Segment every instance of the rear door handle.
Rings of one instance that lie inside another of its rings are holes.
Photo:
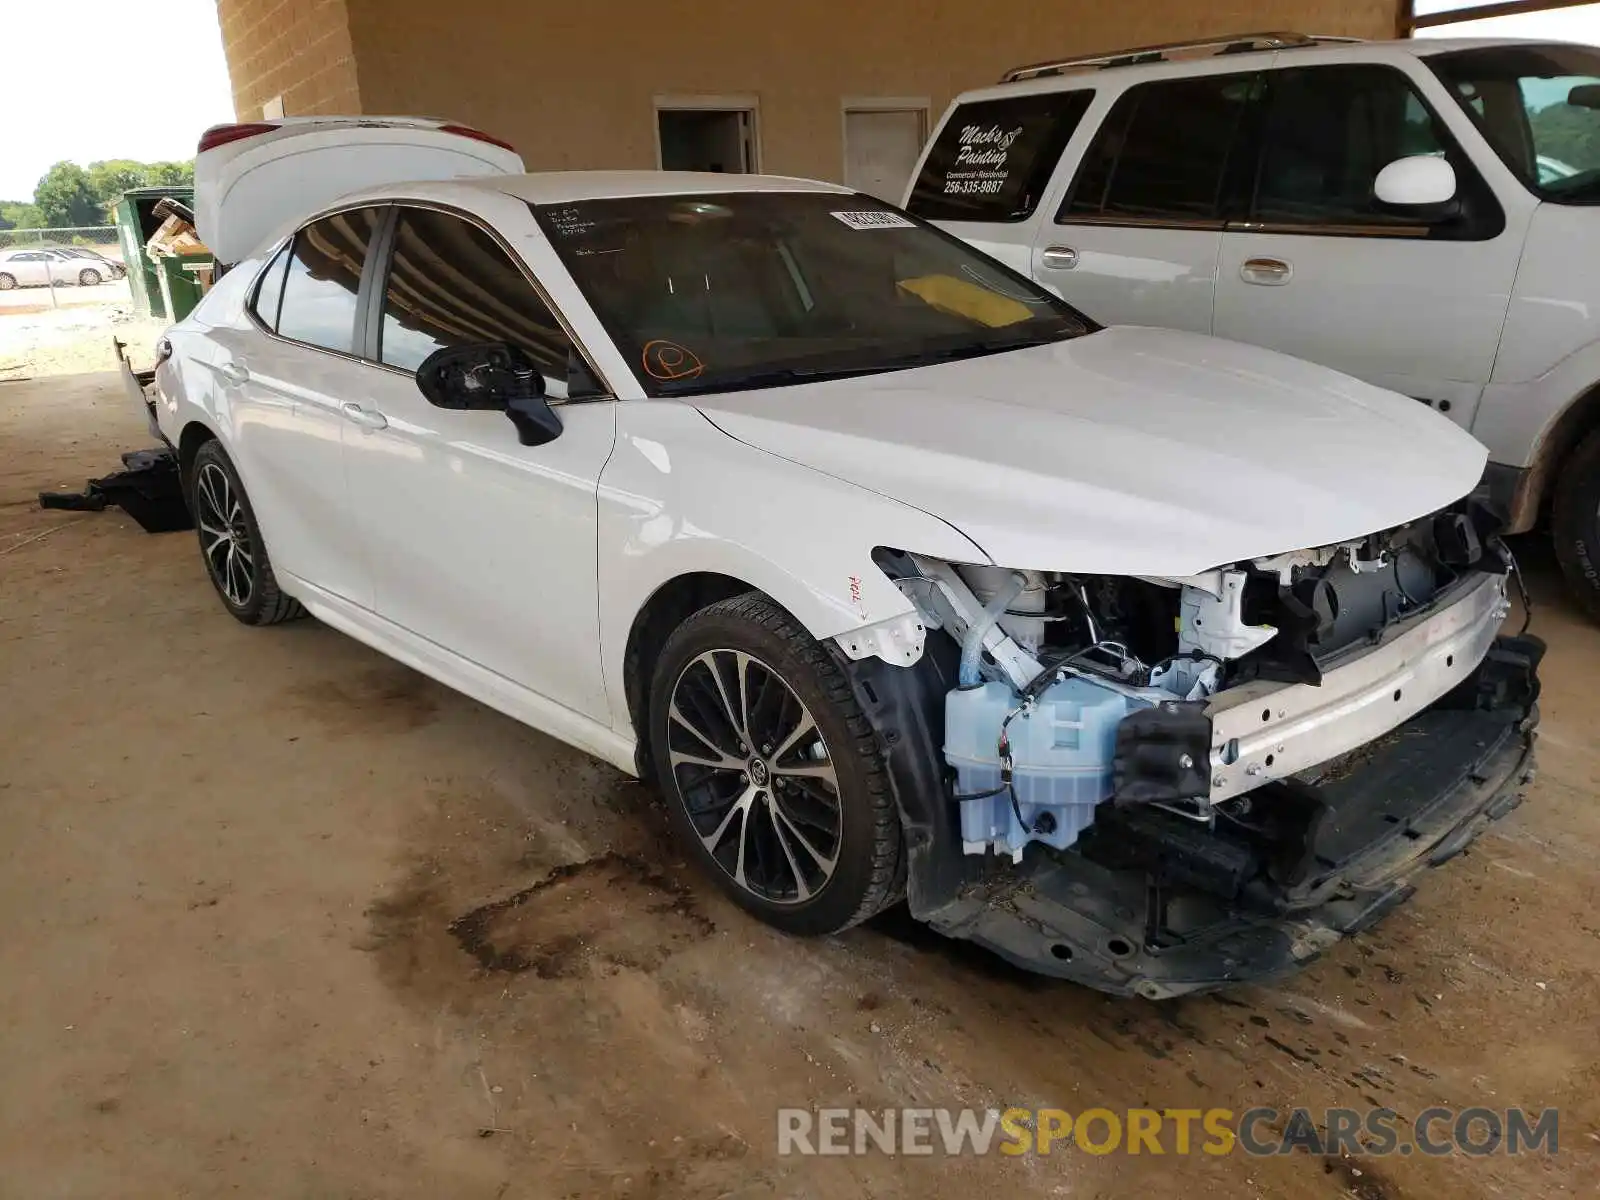
[[[227,360],[217,365],[216,372],[228,383],[234,385],[242,385],[250,380],[250,372],[243,365],[231,360]]]
[[[1044,267],[1060,270],[1069,270],[1075,268],[1078,263],[1079,257],[1077,251],[1071,247],[1059,246],[1051,246],[1044,249],[1041,254],[1041,262]]]
[[[1292,278],[1292,266],[1288,262],[1273,258],[1251,258],[1244,261],[1240,269],[1241,278],[1248,283],[1265,286],[1276,286],[1286,284]]]
[[[380,412],[365,408],[355,402],[346,402],[341,405],[341,411],[344,417],[368,432],[386,429],[388,424],[386,417]]]

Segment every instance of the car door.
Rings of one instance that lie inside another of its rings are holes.
[[[1152,325],[1210,333],[1218,263],[1228,204],[1244,183],[1240,154],[1260,74],[1236,72],[1152,81],[1129,88],[1114,102],[1082,157],[1055,219],[1039,228],[1031,269],[1033,277],[1103,324]]]
[[[435,207],[399,205],[388,241],[390,252],[370,309],[362,432],[346,441],[353,511],[359,516],[372,569],[377,614],[410,633],[579,713],[610,723],[601,674],[597,601],[597,481],[615,442],[615,407],[513,245],[543,240],[526,205],[505,198],[493,232],[488,221]],[[544,446],[524,446],[505,412],[436,408],[419,390],[414,372],[438,349],[499,342],[519,347],[536,363],[563,431]]]
[[[1372,63],[1341,63],[1268,72],[1256,183],[1250,211],[1223,238],[1214,332],[1316,361],[1429,402],[1468,427],[1494,363],[1530,213],[1504,207],[1411,77],[1396,67]],[[1410,213],[1384,209],[1373,197],[1374,180],[1386,164],[1410,155],[1443,156],[1455,167],[1458,187],[1454,212]]]
[[[45,274],[40,282],[51,282],[58,285],[67,284],[76,282],[76,272],[70,270],[69,257],[57,251],[40,251]]]
[[[40,251],[24,251],[12,255],[5,267],[7,273],[13,275],[19,285],[26,286],[45,284],[49,281],[46,252]]]
[[[355,350],[359,287],[387,207],[367,205],[328,214],[302,227],[276,254],[258,279],[249,302],[252,323],[246,328],[219,327],[212,333],[218,349],[208,367],[233,429],[230,444],[277,570],[367,609],[373,605],[372,583],[346,480],[343,443],[360,432],[351,414],[366,397],[371,374]]]

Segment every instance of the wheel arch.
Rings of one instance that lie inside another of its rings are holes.
[[[180,476],[186,494],[194,460],[200,449],[207,442],[220,439],[218,434],[208,425],[198,420],[189,420],[181,430],[177,445],[179,457]]]
[[[756,591],[774,603],[780,603],[746,580],[714,571],[695,571],[676,576],[659,585],[637,612],[628,633],[623,660],[623,686],[630,721],[634,731],[636,772],[643,781],[653,781],[654,771],[649,736],[648,712],[650,684],[661,649],[673,629],[698,610],[734,596]]]
[[[1511,528],[1518,531],[1526,530],[1544,521],[1548,516],[1557,482],[1573,453],[1588,434],[1600,426],[1600,381],[1579,394],[1556,416],[1538,442],[1533,459],[1513,498],[1511,516]]]

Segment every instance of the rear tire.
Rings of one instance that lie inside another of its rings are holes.
[[[654,762],[675,831],[687,849],[741,907],[779,929],[806,936],[833,933],[870,918],[902,897],[904,885],[902,831],[877,740],[839,664],[790,615],[761,593],[751,592],[708,606],[687,619],[668,638],[653,673],[648,728]]]
[[[306,609],[279,589],[252,507],[233,464],[217,440],[205,442],[196,453],[189,475],[189,500],[207,573],[225,607],[236,619],[249,626],[270,625],[304,616]]]
[[[1587,435],[1565,462],[1556,485],[1552,516],[1552,532],[1558,561],[1574,596],[1592,618],[1600,621],[1600,428]]]
[[[6,273],[0,273],[0,291],[8,291],[17,288],[17,280],[13,275]]]
[[[78,282],[80,286],[95,286],[104,281],[99,271],[91,268],[82,270],[78,277]]]

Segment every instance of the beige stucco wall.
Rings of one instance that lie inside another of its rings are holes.
[[[843,167],[841,103],[845,97],[927,97],[933,120],[956,91],[994,81],[1006,67],[1062,53],[1092,51],[1244,29],[1292,29],[1372,37],[1393,36],[1398,0],[873,0],[801,0],[782,5],[754,0],[595,0],[589,4],[525,0],[219,0],[240,117],[258,116],[263,100],[283,92],[289,114],[351,110],[442,115],[481,127],[514,142],[533,169],[655,166],[655,95],[748,95],[758,98],[761,168],[773,172],[837,178]]]

